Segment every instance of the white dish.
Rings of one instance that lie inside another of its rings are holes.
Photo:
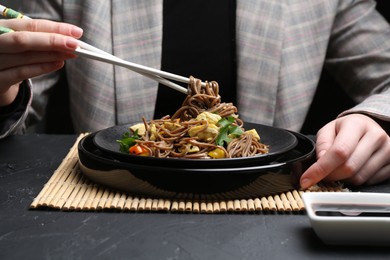
[[[340,245],[356,245],[379,246],[390,246],[390,193],[343,192],[309,192],[302,195],[306,210],[312,226],[315,232],[325,244]]]

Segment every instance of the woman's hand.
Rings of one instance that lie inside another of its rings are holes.
[[[80,38],[82,34],[82,29],[72,25],[63,23],[59,23],[46,20],[20,19],[12,19],[8,20],[0,20],[0,26],[6,27],[15,30],[15,32],[5,33],[0,36],[0,106],[4,106],[10,104],[16,96],[19,83],[24,80],[30,78],[51,72],[62,68],[66,59],[76,57],[72,53],[78,46],[76,39]]]
[[[330,181],[334,181],[341,180],[352,185],[371,184],[378,183],[390,177],[390,137],[379,124],[369,117],[361,114],[351,114],[339,118],[329,123],[319,130],[317,137],[316,149],[317,151],[317,161],[305,171],[301,177],[300,184],[303,189],[307,188],[323,180]]]

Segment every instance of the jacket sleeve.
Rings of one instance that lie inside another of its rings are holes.
[[[388,23],[375,9],[375,1],[369,1],[365,0],[357,1],[340,1],[338,13],[335,20],[329,45],[325,67],[344,89],[353,99],[357,105],[349,110],[342,113],[341,116],[351,113],[363,113],[385,122],[390,122],[390,27]]]
[[[31,81],[27,80],[20,85],[18,94],[13,103],[5,107],[0,107],[0,139],[12,134],[22,134],[25,130],[25,125],[24,123],[27,116],[27,109],[31,102],[32,98],[31,85]]]

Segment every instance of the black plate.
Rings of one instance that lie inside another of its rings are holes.
[[[249,123],[244,123],[245,130],[256,129],[261,138],[262,143],[269,145],[269,153],[250,157],[238,158],[214,159],[194,159],[172,158],[159,158],[144,156],[138,156],[124,153],[119,150],[119,145],[116,140],[121,139],[124,133],[128,131],[129,127],[135,124],[130,124],[111,127],[97,132],[93,140],[96,146],[107,155],[125,162],[148,165],[168,166],[174,168],[218,168],[238,167],[264,164],[274,160],[278,157],[294,148],[298,142],[296,136],[287,130],[282,129],[259,124]]]
[[[189,168],[183,168],[167,167],[151,164],[144,165],[125,162],[107,156],[93,142],[96,132],[83,138],[79,143],[78,149],[81,172],[89,179],[96,183],[118,190],[154,197],[164,197],[171,198],[179,196],[202,194],[202,198],[222,198],[238,199],[269,195],[288,191],[298,187],[301,174],[315,161],[315,149],[314,142],[301,134],[293,133],[299,142],[296,147],[277,158],[277,160],[263,165],[235,167],[229,168],[198,168],[195,163]]]

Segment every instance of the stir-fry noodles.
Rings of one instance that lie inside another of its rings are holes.
[[[188,86],[188,94],[181,107],[174,115],[148,121],[143,118],[143,123],[137,124],[130,127],[129,132],[125,133],[121,140],[117,140],[120,144],[120,148],[123,152],[145,156],[151,156],[165,158],[169,157],[198,159],[196,158],[212,158],[216,159],[225,158],[245,157],[268,153],[268,145],[261,143],[259,135],[255,129],[245,131],[243,122],[238,118],[237,109],[232,103],[222,103],[219,93],[219,87],[217,81],[207,82],[205,86],[202,86],[201,81],[191,76]]]

